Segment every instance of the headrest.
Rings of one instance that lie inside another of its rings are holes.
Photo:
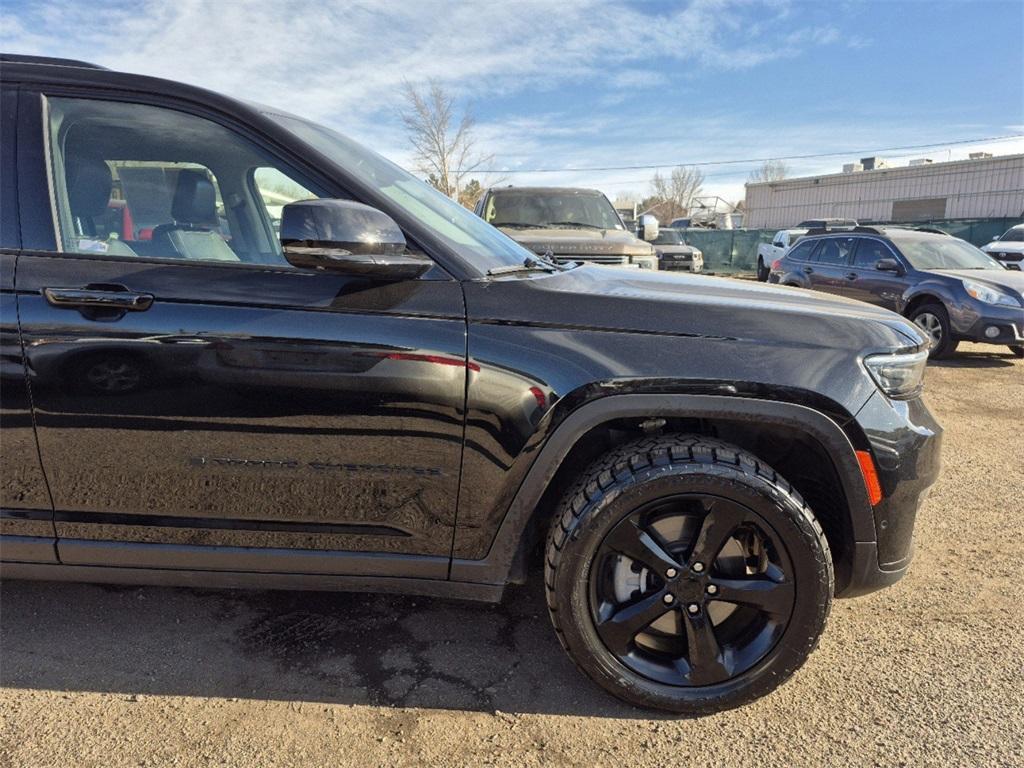
[[[93,156],[68,156],[66,166],[66,180],[70,209],[73,216],[86,218],[90,218],[102,215],[106,210],[110,199],[112,187],[112,175],[109,167],[101,158]]]
[[[214,228],[219,224],[216,209],[216,192],[206,173],[192,168],[179,171],[171,209],[172,216],[176,222]]]

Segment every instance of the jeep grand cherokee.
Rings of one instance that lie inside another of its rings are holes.
[[[555,264],[530,251],[396,166],[323,125],[181,84],[67,62],[7,57],[2,68],[0,210],[0,344],[3,360],[0,572],[4,578],[226,587],[386,591],[498,601],[507,585],[525,580],[536,540],[543,536],[543,578],[551,620],[564,647],[588,676],[626,702],[694,714],[735,706],[773,690],[796,671],[819,642],[833,598],[860,595],[898,580],[910,564],[915,513],[939,466],[940,431],[920,397],[928,344],[916,327],[890,311],[815,293],[686,274]],[[112,199],[125,211],[116,227],[105,226]]]

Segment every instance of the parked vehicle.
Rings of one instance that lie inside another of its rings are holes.
[[[1,130],[17,129],[18,142],[0,141],[0,347],[3,351],[0,573],[1,577],[187,586],[366,590],[497,601],[509,584],[524,582],[537,540],[546,537],[544,589],[559,640],[584,672],[625,702],[699,714],[742,704],[770,691],[794,674],[817,644],[834,597],[852,597],[892,584],[907,571],[918,501],[938,473],[941,432],[919,395],[925,369],[926,340],[915,326],[887,311],[822,295],[689,275],[555,264],[531,252],[424,183],[327,127],[186,85],[65,62],[29,64],[7,56],[0,71]],[[128,196],[134,211],[169,209],[148,240],[104,237],[94,223],[109,210],[113,165],[152,158],[188,163],[170,178],[161,172]],[[142,378],[107,386],[66,386],[72,361],[114,356],[135,362]],[[268,168],[304,192],[276,211],[253,182]]]
[[[683,271],[697,273],[702,272],[704,264],[703,253],[697,248],[687,243],[682,231],[669,228],[661,228],[653,242],[659,259],[659,269],[667,271]]]
[[[1024,224],[1020,224],[1011,228],[1001,235],[981,247],[983,251],[1004,264],[1008,269],[1020,271],[1024,268]]]
[[[939,231],[893,227],[859,227],[843,232],[812,230],[772,266],[770,282],[813,289],[871,303],[899,313],[911,320],[928,335],[931,358],[951,356],[961,340],[1006,345],[1019,357],[1024,357],[1024,273],[1012,272],[973,245]]]
[[[586,262],[610,266],[634,266],[644,269],[657,269],[658,263],[654,248],[627,228],[605,195],[596,190],[549,187],[509,187],[488,189],[477,203],[475,213],[536,254],[549,256],[557,263]],[[648,226],[650,240],[657,235],[656,220],[650,216],[643,216],[654,224]]]
[[[798,239],[807,233],[808,229],[803,228],[787,229],[776,232],[771,243],[763,243],[758,245],[757,256],[757,277],[760,282],[767,282],[771,269],[771,265],[793,246]]]

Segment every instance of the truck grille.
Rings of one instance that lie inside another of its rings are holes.
[[[605,265],[619,266],[629,264],[629,260],[628,256],[620,255],[594,255],[580,254],[566,255],[554,254],[554,260],[558,263],[583,262]]]

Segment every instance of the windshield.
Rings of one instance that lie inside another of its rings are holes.
[[[931,236],[893,235],[891,239],[914,268],[920,270],[987,269],[1005,269],[1000,263],[969,243],[952,237],[935,235]]]
[[[1003,234],[999,239],[1001,242],[1024,242],[1024,228],[1014,227]]]
[[[375,189],[417,220],[454,251],[483,273],[503,266],[520,266],[533,254],[453,200],[388,160],[329,128],[293,116],[264,112],[267,116],[329,158],[359,180]]]
[[[491,194],[484,213],[486,220],[495,226],[520,227],[543,227],[556,226],[603,229],[624,229],[610,202],[602,194],[572,191],[562,192],[550,192],[543,190],[502,190]]]
[[[680,232],[669,229],[660,229],[657,237],[654,241],[654,245],[686,245],[685,240]]]

